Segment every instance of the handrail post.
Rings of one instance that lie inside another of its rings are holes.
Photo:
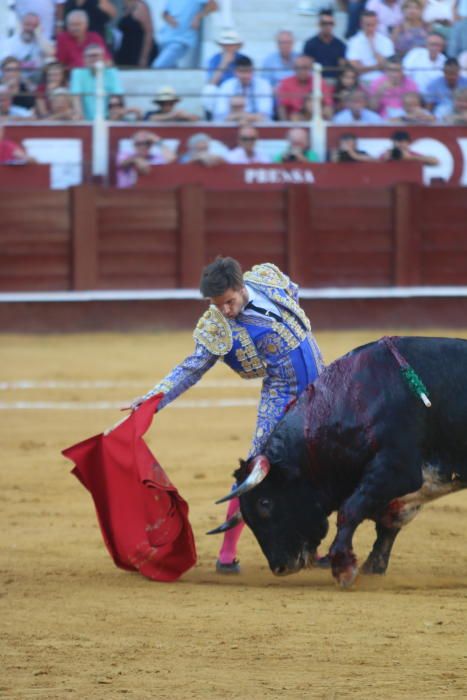
[[[96,65],[95,97],[95,110],[92,128],[92,174],[94,178],[98,177],[103,178],[107,181],[108,175],[108,125],[106,119],[106,96],[104,80],[105,65],[103,61],[99,61]]]
[[[310,141],[313,149],[317,154],[320,162],[325,162],[327,149],[326,136],[326,125],[322,115],[322,99],[323,95],[322,88],[322,66],[318,63],[314,63],[313,68],[312,103],[312,118],[310,124],[310,133],[311,137]]]

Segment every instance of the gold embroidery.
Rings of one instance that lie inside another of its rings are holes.
[[[245,281],[249,282],[282,289],[286,289],[288,287],[289,281],[288,277],[281,272],[277,266],[271,263],[265,263],[263,264],[254,266],[251,271],[245,272],[244,277]]]
[[[232,331],[230,326],[227,320],[215,306],[212,304],[199,320],[193,334],[194,339],[201,343],[210,352],[215,355],[220,356],[226,355],[231,349],[233,344]]]

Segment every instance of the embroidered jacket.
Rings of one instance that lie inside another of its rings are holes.
[[[164,397],[158,408],[164,407],[193,385],[219,360],[223,361],[244,379],[263,377],[263,383],[256,430],[250,454],[254,454],[261,448],[290,401],[298,396],[308,383],[314,380],[323,367],[323,362],[316,342],[311,332],[309,320],[298,303],[298,287],[272,263],[258,265],[244,275],[244,282],[272,301],[280,311],[282,320],[240,313],[235,319],[226,319],[213,304],[200,319],[194,331],[195,347],[194,352],[178,365],[145,396],[147,397],[163,391]]]

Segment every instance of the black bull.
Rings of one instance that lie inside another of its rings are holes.
[[[222,501],[239,494],[242,517],[253,532],[275,574],[293,573],[310,564],[328,528],[328,515],[338,510],[337,532],[329,553],[333,574],[342,585],[350,585],[358,572],[352,546],[354,531],[364,519],[373,519],[376,525],[376,540],[363,568],[366,573],[385,573],[392,546],[400,528],[416,515],[423,503],[467,486],[467,341],[453,338],[394,338],[394,345],[425,383],[432,405],[427,408],[405,381],[396,358],[386,344],[380,341],[356,349],[331,364],[288,411],[268,440],[264,453],[241,465],[235,473],[238,488]]]

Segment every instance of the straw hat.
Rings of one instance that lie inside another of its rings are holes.
[[[230,28],[228,29],[223,29],[220,33],[216,41],[220,45],[240,45],[244,43],[242,39],[235,29]]]
[[[157,92],[155,98],[153,102],[157,103],[164,102],[175,102],[180,100],[174,88],[170,86],[162,86]]]

